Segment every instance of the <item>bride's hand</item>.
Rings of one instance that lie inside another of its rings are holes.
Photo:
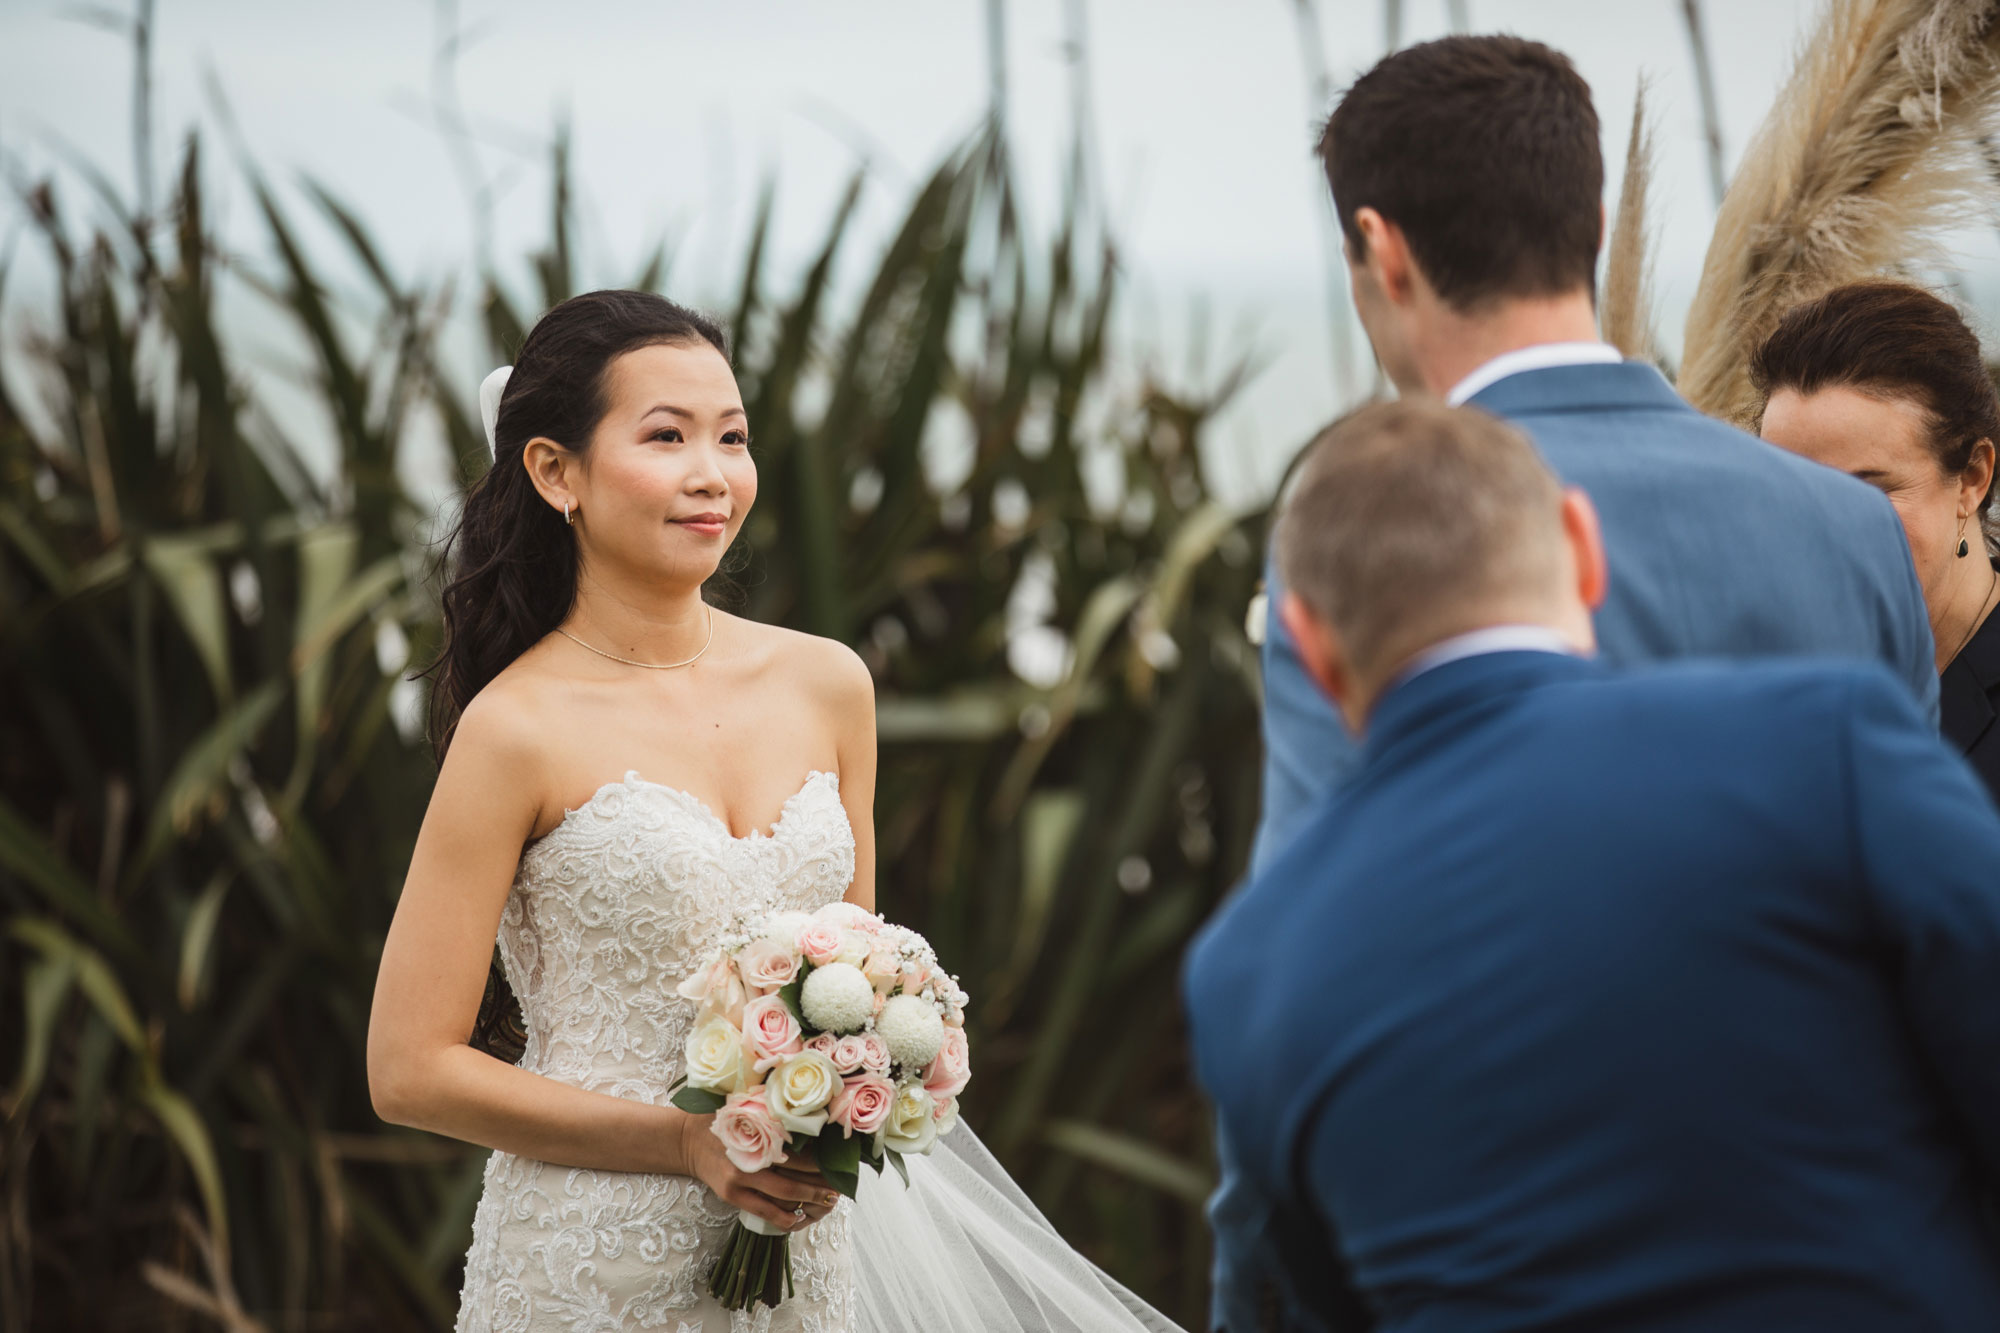
[[[809,1152],[793,1152],[785,1165],[753,1173],[742,1172],[728,1158],[720,1141],[709,1130],[712,1116],[684,1116],[681,1147],[688,1174],[706,1185],[719,1199],[784,1231],[797,1232],[829,1215],[840,1197],[814,1164]]]

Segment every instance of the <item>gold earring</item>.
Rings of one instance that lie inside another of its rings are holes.
[[[1969,544],[1964,535],[1964,518],[1961,522],[1961,535],[1956,551],[1956,556],[1962,559],[1968,556],[1970,551]]]
[[[571,512],[571,504],[570,500],[566,498],[564,502],[563,512],[566,525],[573,525],[573,518]]]

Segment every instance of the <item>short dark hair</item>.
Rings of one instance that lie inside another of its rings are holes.
[[[1480,409],[1417,398],[1366,405],[1325,429],[1309,446],[1280,506],[1274,549],[1283,584],[1343,638],[1349,659],[1359,671],[1378,672],[1443,639],[1487,622],[1492,611],[1541,594],[1562,569],[1562,486],[1523,434]]]
[[[1920,288],[1899,282],[1873,281],[1846,285],[1790,309],[1751,357],[1752,384],[1765,399],[1782,388],[1806,394],[1836,386],[1911,401],[1922,408],[1928,419],[1928,442],[1943,476],[1957,478],[1970,466],[1976,444],[1984,438],[2000,448],[2000,402],[1975,333],[1951,304]],[[1990,486],[1978,509],[1983,524],[1989,517],[1994,489]]]
[[[1509,36],[1454,36],[1404,49],[1380,61],[1349,87],[1324,126],[1318,148],[1344,234],[1358,254],[1365,245],[1353,219],[1360,208],[1372,207],[1402,230],[1425,277],[1444,300],[1461,311],[1509,297],[1552,297],[1582,288],[1593,292],[1601,237],[1604,176],[1599,124],[1588,85],[1565,55],[1543,44]]]

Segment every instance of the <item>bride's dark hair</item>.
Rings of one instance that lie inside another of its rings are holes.
[[[727,338],[715,321],[654,294],[607,289],[576,296],[550,309],[538,320],[518,351],[499,406],[493,466],[471,486],[443,550],[442,647],[424,674],[432,679],[428,726],[435,754],[442,763],[466,706],[496,675],[565,620],[574,602],[578,569],[573,527],[537,493],[520,458],[528,441],[542,436],[582,454],[607,410],[607,372],[618,356],[647,346],[708,344],[728,358]],[[521,1036],[511,1020],[511,997],[496,965],[473,1034],[473,1045],[518,1059]]]
[[[578,576],[574,529],[536,491],[520,458],[527,442],[541,436],[581,454],[608,408],[606,374],[617,357],[646,346],[708,344],[728,358],[727,338],[713,320],[656,295],[637,291],[607,290],[578,295],[550,309],[532,328],[517,355],[499,406],[493,466],[469,488],[442,557],[448,580],[442,596],[443,645],[426,675],[433,677],[428,733],[441,762],[464,710],[474,696],[528,648],[552,632],[570,612]]]

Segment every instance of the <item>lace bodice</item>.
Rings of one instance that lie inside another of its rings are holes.
[[[604,787],[525,852],[501,919],[498,940],[504,970],[521,1006],[528,1041],[521,1067],[566,1084],[661,1105],[678,1077],[697,1006],[674,990],[742,914],[783,909],[812,910],[843,897],[854,876],[854,841],[833,774],[814,772],[789,800],[771,830],[740,838],[692,795],[630,774]],[[796,1296],[774,1311],[730,1316],[707,1300],[704,1283],[736,1214],[693,1179],[565,1168],[495,1152],[476,1216],[458,1327],[464,1333],[554,1328],[581,1333],[633,1329],[688,1333],[834,1332],[850,1327],[847,1202],[792,1241]]]

